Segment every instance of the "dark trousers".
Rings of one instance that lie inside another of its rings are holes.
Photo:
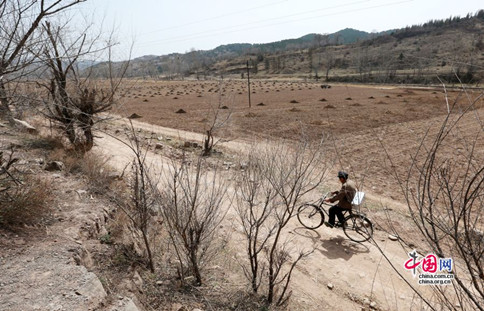
[[[337,205],[333,205],[329,210],[329,218],[328,223],[332,225],[336,224],[335,223],[335,216],[337,216],[340,223],[344,223],[344,219],[343,212],[344,211],[346,210],[342,208]]]

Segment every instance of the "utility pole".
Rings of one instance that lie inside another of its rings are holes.
[[[249,104],[249,108],[251,108],[251,97],[250,93],[251,95],[250,84],[250,78],[249,74],[250,76],[249,65],[249,61],[247,60],[247,71],[248,87],[248,96]]]

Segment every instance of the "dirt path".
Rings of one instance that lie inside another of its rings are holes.
[[[390,265],[382,256],[375,244],[377,243],[397,270],[414,286],[418,287],[416,280],[412,279],[411,274],[403,270],[403,263],[409,258],[398,242],[389,240],[387,232],[375,231],[375,243],[368,243],[360,244],[349,241],[341,229],[330,229],[323,226],[315,231],[306,230],[294,219],[290,225],[287,238],[293,239],[294,248],[304,248],[308,249],[314,246],[316,250],[312,256],[299,265],[293,279],[293,297],[295,309],[308,310],[341,309],[359,310],[360,306],[367,305],[373,302],[372,306],[382,310],[410,310],[414,308],[420,309],[421,305],[415,306],[414,295],[402,278],[395,273]],[[103,136],[98,142],[98,148],[111,158],[111,164],[119,169],[123,169],[132,159],[132,153],[128,147],[119,141],[107,135]],[[203,138],[200,134],[164,128],[136,121],[133,126],[158,135],[173,136],[184,140],[199,141]],[[222,147],[239,153],[251,145],[240,141],[231,141],[222,143]],[[160,161],[160,155],[150,151],[147,155],[148,162]],[[227,221],[232,224],[237,222],[234,213],[229,213]],[[401,203],[388,199],[384,199],[386,204],[393,204],[402,207]],[[380,196],[368,194],[369,198],[383,200]],[[116,121],[118,125],[127,126],[124,121]],[[243,241],[234,241],[234,245],[240,245]],[[243,251],[237,255],[244,256]]]

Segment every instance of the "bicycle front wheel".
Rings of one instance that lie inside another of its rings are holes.
[[[322,211],[316,205],[310,204],[305,204],[300,206],[298,210],[297,217],[300,223],[305,227],[309,229],[315,229],[319,227],[323,224],[324,220],[324,215]]]
[[[346,217],[344,227],[343,227],[345,235],[351,240],[355,242],[364,242],[368,240],[372,237],[373,233],[373,227],[371,222],[366,216],[359,214],[354,213]]]

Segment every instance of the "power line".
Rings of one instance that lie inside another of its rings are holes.
[[[302,15],[311,13],[323,10],[327,10],[328,8],[309,11],[276,18],[268,19],[250,23],[242,24],[226,28],[222,30],[217,31],[214,29],[203,32],[186,35],[181,37],[175,37],[166,39],[150,41],[137,45],[143,47],[151,46],[155,44],[164,43],[170,43],[179,42],[202,38],[223,34],[243,31],[263,28],[278,25],[298,22],[300,21],[332,16],[362,11],[369,10],[377,8],[393,6],[405,3],[411,2],[414,0],[405,0],[385,4],[366,7],[327,14],[320,15],[299,19],[289,21],[285,21],[259,26],[253,27],[249,27],[227,31],[227,29],[235,28],[248,25],[254,24],[258,24],[272,20],[275,20],[298,15]],[[358,1],[351,4],[354,4],[368,1]],[[209,34],[203,35],[205,33]]]
[[[237,15],[255,10],[280,4],[288,1],[290,0],[284,0],[282,1],[274,2],[268,4],[250,8],[248,9],[236,11],[225,14],[212,17],[187,23],[170,27],[155,30],[148,32],[146,32],[139,35],[144,35],[149,34],[180,28],[192,25],[201,23],[203,22],[215,20],[223,18],[230,16]]]
[[[277,17],[261,20],[253,22],[236,25],[227,27],[221,32],[219,28],[215,29],[211,29],[197,33],[193,33],[188,35],[182,36],[182,38],[190,39],[197,35],[209,33],[214,32],[218,32],[212,35],[216,35],[219,33],[231,33],[227,31],[227,30],[249,25],[265,23],[269,21],[278,20],[290,17],[311,14],[316,12],[334,9],[342,7],[351,6],[365,2],[374,1],[372,0],[362,0],[340,5],[332,6],[314,10],[306,11],[288,15]],[[172,39],[176,39],[175,43],[180,40],[180,35],[175,38],[171,38],[160,40],[155,40],[146,42],[146,44],[158,42]],[[248,29],[253,29],[252,27]],[[237,29],[233,31],[238,31]],[[267,26],[262,26],[265,27]],[[246,29],[241,29],[244,30]]]

